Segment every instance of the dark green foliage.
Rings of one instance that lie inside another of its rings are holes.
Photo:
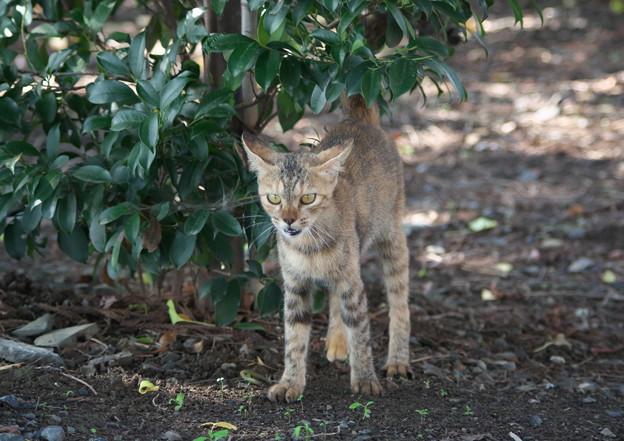
[[[0,229],[8,254],[17,260],[43,246],[40,236],[41,221],[50,221],[58,231],[59,246],[71,257],[83,263],[93,253],[106,253],[108,276],[118,278],[126,270],[156,272],[191,261],[208,268],[217,260],[226,273],[235,259],[231,238],[243,238],[261,261],[271,248],[270,223],[254,199],[255,182],[234,151],[233,119],[244,120],[236,110],[258,105],[259,120],[244,123],[249,129],[260,131],[274,115],[287,131],[301,118],[306,107],[317,113],[337,101],[342,93],[361,93],[369,104],[377,100],[392,100],[419,87],[425,75],[437,82],[448,81],[461,99],[466,93],[456,75],[445,62],[451,52],[446,36],[449,25],[461,30],[470,17],[485,17],[489,1],[446,0],[380,1],[351,0],[249,1],[249,10],[257,12],[257,34],[252,38],[240,34],[208,33],[203,22],[208,11],[181,1],[161,2],[139,1],[137,7],[153,11],[146,29],[134,36],[121,32],[105,33],[119,10],[136,4],[119,0],[78,0],[68,3],[57,0],[8,0],[0,2]],[[249,261],[249,271],[215,279],[200,291],[216,304],[216,323],[229,325],[236,317],[241,285],[250,277],[266,279],[257,261]],[[198,47],[206,54],[222,53],[228,62],[219,89],[201,82],[200,67],[192,58]],[[268,279],[257,301],[263,317],[276,312],[282,299],[278,286]],[[236,102],[237,93],[249,72],[254,74],[259,90],[253,103]],[[364,21],[376,17],[387,23],[380,35],[370,36]],[[225,14],[227,0],[211,0],[212,13]],[[523,15],[516,0],[508,0],[518,22]],[[62,48],[52,49],[52,39],[63,42]],[[159,41],[165,53],[153,51]],[[384,46],[395,49],[379,55]]]

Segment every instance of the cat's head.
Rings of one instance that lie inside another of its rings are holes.
[[[249,168],[258,175],[258,191],[262,206],[271,218],[273,224],[279,232],[288,238],[293,238],[305,232],[313,234],[315,222],[331,204],[338,178],[351,151],[353,143],[351,139],[317,153],[279,153],[269,148],[253,136],[245,134],[242,139],[247,156]]]

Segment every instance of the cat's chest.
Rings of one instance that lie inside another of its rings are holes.
[[[344,271],[345,264],[349,258],[349,253],[345,248],[338,245],[329,249],[312,251],[306,250],[303,252],[293,247],[283,244],[279,244],[278,247],[279,260],[283,271],[287,272],[289,276],[301,279],[314,279],[318,282],[327,281],[335,279]]]

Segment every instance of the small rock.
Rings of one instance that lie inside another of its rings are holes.
[[[348,430],[349,427],[347,423],[345,422],[341,422],[338,427],[337,429],[338,433],[342,433]]]
[[[59,355],[47,349],[39,348],[35,346],[20,342],[0,338],[0,358],[12,363],[25,362],[33,362],[38,361],[59,366],[63,365],[63,360]]]
[[[0,433],[0,441],[26,441],[26,440],[22,435],[18,434],[4,433]]]
[[[24,400],[20,398],[13,395],[8,395],[0,397],[0,402],[4,403],[13,408],[16,409],[23,407]]]
[[[326,404],[326,410],[329,411],[333,410],[333,406],[332,406],[328,404],[327,406]]]
[[[530,416],[529,419],[530,424],[534,427],[539,427],[543,422],[542,418],[536,415],[532,415],[534,416]]]
[[[610,437],[614,437],[615,439],[616,435],[608,428],[604,428],[604,429],[600,431],[600,434],[604,436]]]
[[[592,397],[586,397],[582,399],[582,403],[588,404],[591,403],[595,403],[596,401],[596,399]]]
[[[563,357],[559,356],[552,356],[548,359],[552,362],[558,364],[565,364],[566,362],[566,361]]]
[[[90,323],[88,324],[80,325],[61,329],[45,334],[37,338],[34,343],[36,346],[49,347],[69,347],[74,345],[79,337],[86,335],[94,335],[98,330],[96,323]]]
[[[608,416],[613,418],[617,418],[622,416],[622,412],[616,411],[608,411],[606,412]]]
[[[14,336],[22,338],[25,337],[34,337],[39,336],[50,331],[53,327],[53,318],[51,314],[48,313],[35,320],[11,332]]]
[[[47,426],[35,434],[35,439],[46,441],[65,441],[65,433],[64,429],[60,426]]]
[[[594,260],[584,257],[580,257],[572,262],[568,267],[567,270],[570,273],[579,273],[587,270],[594,265]]]
[[[169,430],[160,436],[160,439],[166,441],[180,441],[183,439],[181,435],[173,430]]]

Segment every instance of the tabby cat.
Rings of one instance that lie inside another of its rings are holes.
[[[384,368],[387,376],[412,377],[409,361],[410,320],[408,302],[408,249],[402,227],[402,212],[404,205],[402,162],[395,145],[379,126],[379,115],[376,106],[366,107],[363,97],[356,95],[342,100],[345,121],[329,132],[314,152],[296,153],[279,153],[270,149],[255,137],[247,134],[242,137],[250,168],[258,176],[258,190],[261,202],[277,231],[277,245],[284,286],[285,368],[281,379],[268,390],[268,398],[274,401],[292,402],[302,394],[306,381],[306,363],[311,327],[313,294],[317,286],[325,288],[329,295],[329,323],[326,344],[326,356],[330,361],[343,360],[348,356],[351,369],[351,389],[356,394],[377,396],[383,392],[374,369],[370,338],[370,328],[366,297],[360,271],[360,255],[372,246],[377,249],[388,299],[390,323],[388,356]]]

